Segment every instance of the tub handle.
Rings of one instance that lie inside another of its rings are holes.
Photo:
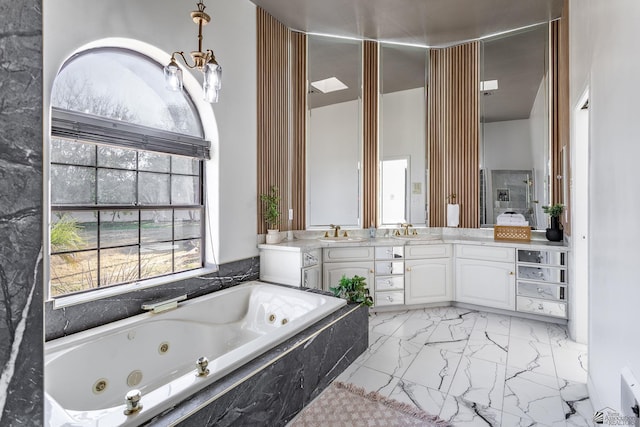
[[[126,408],[124,411],[124,415],[130,415],[138,412],[144,408],[141,402],[141,391],[137,389],[132,389],[126,394],[125,398]]]
[[[196,376],[207,376],[209,373],[208,364],[209,362],[207,358],[203,356],[203,357],[198,358],[196,362],[197,370]]]

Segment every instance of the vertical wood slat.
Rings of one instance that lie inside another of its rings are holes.
[[[456,195],[455,202],[460,204],[460,227],[474,228],[479,227],[479,42],[474,42],[448,48],[430,50],[430,57],[428,113],[429,179],[429,222],[431,226],[441,227],[446,225],[446,206],[452,193]]]
[[[281,197],[280,208],[282,214],[279,226],[279,230],[286,230],[288,221],[287,210],[290,205],[289,194],[290,149],[289,145],[290,123],[289,119],[290,101],[290,74],[289,51],[291,31],[262,9],[257,7],[257,62],[258,66],[257,81],[257,122],[258,126],[257,145],[257,193],[258,210],[257,231],[260,235],[266,232],[266,225],[263,219],[263,206],[259,195],[269,192],[271,185],[277,186]]]
[[[306,228],[306,124],[307,70],[306,66],[307,56],[307,36],[303,33],[294,32],[291,39],[292,95],[292,106],[291,110],[292,118],[292,158],[291,207],[294,212],[292,228],[296,230],[302,230]]]
[[[378,43],[373,41],[363,41],[363,164],[362,227],[367,228],[371,224],[378,225],[377,210],[378,186],[378,86]]]
[[[552,178],[551,203],[566,203],[567,220],[562,222],[566,234],[571,235],[570,212],[570,185],[565,186],[569,194],[564,194],[565,180],[569,180],[571,175],[570,166],[570,132],[569,123],[570,119],[569,102],[569,56],[568,1],[565,1],[562,15],[560,19],[550,22],[550,40],[551,52],[550,56],[551,92],[551,170]],[[563,147],[568,169],[563,171]]]

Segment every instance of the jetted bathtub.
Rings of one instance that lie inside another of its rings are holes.
[[[156,314],[146,313],[51,341],[45,344],[45,421],[48,426],[100,426],[137,425],[148,420],[321,319],[344,305],[345,300],[319,294],[254,281],[181,303],[176,309]],[[125,416],[125,395],[133,389],[141,391],[142,410]],[[197,376],[196,360],[203,356],[209,359],[209,375]]]

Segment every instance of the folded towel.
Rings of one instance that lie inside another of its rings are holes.
[[[457,204],[448,204],[447,207],[447,226],[450,227],[458,227],[459,225],[459,205]]]
[[[510,213],[503,213],[497,217],[496,225],[506,225],[525,226],[529,226],[528,220],[527,222],[522,214]]]

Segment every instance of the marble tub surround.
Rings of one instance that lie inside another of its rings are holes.
[[[587,346],[569,340],[566,326],[456,307],[439,307],[415,310],[375,313],[370,316],[369,347],[338,379],[407,403],[444,419],[457,426],[472,425],[510,426],[517,425],[567,426],[592,426],[593,409],[587,391]]]
[[[220,265],[217,272],[201,276],[138,290],[61,308],[54,308],[54,301],[45,302],[45,337],[47,341],[126,318],[142,313],[141,305],[145,302],[187,294],[190,299],[230,287],[246,281],[257,280],[259,275],[259,257],[254,257]]]
[[[151,426],[177,425],[186,427],[195,425],[202,426],[255,425],[284,426],[306,405],[316,397],[366,349],[368,340],[368,307],[351,304],[341,308],[316,324],[259,357],[145,424]]]
[[[0,410],[0,425],[42,425],[43,352],[42,331],[42,237],[43,186],[42,83],[42,25],[41,2],[29,0],[0,0],[2,13],[0,47],[2,62],[0,69],[0,93],[2,100],[0,127],[0,243],[0,288],[2,303],[0,307]]]

